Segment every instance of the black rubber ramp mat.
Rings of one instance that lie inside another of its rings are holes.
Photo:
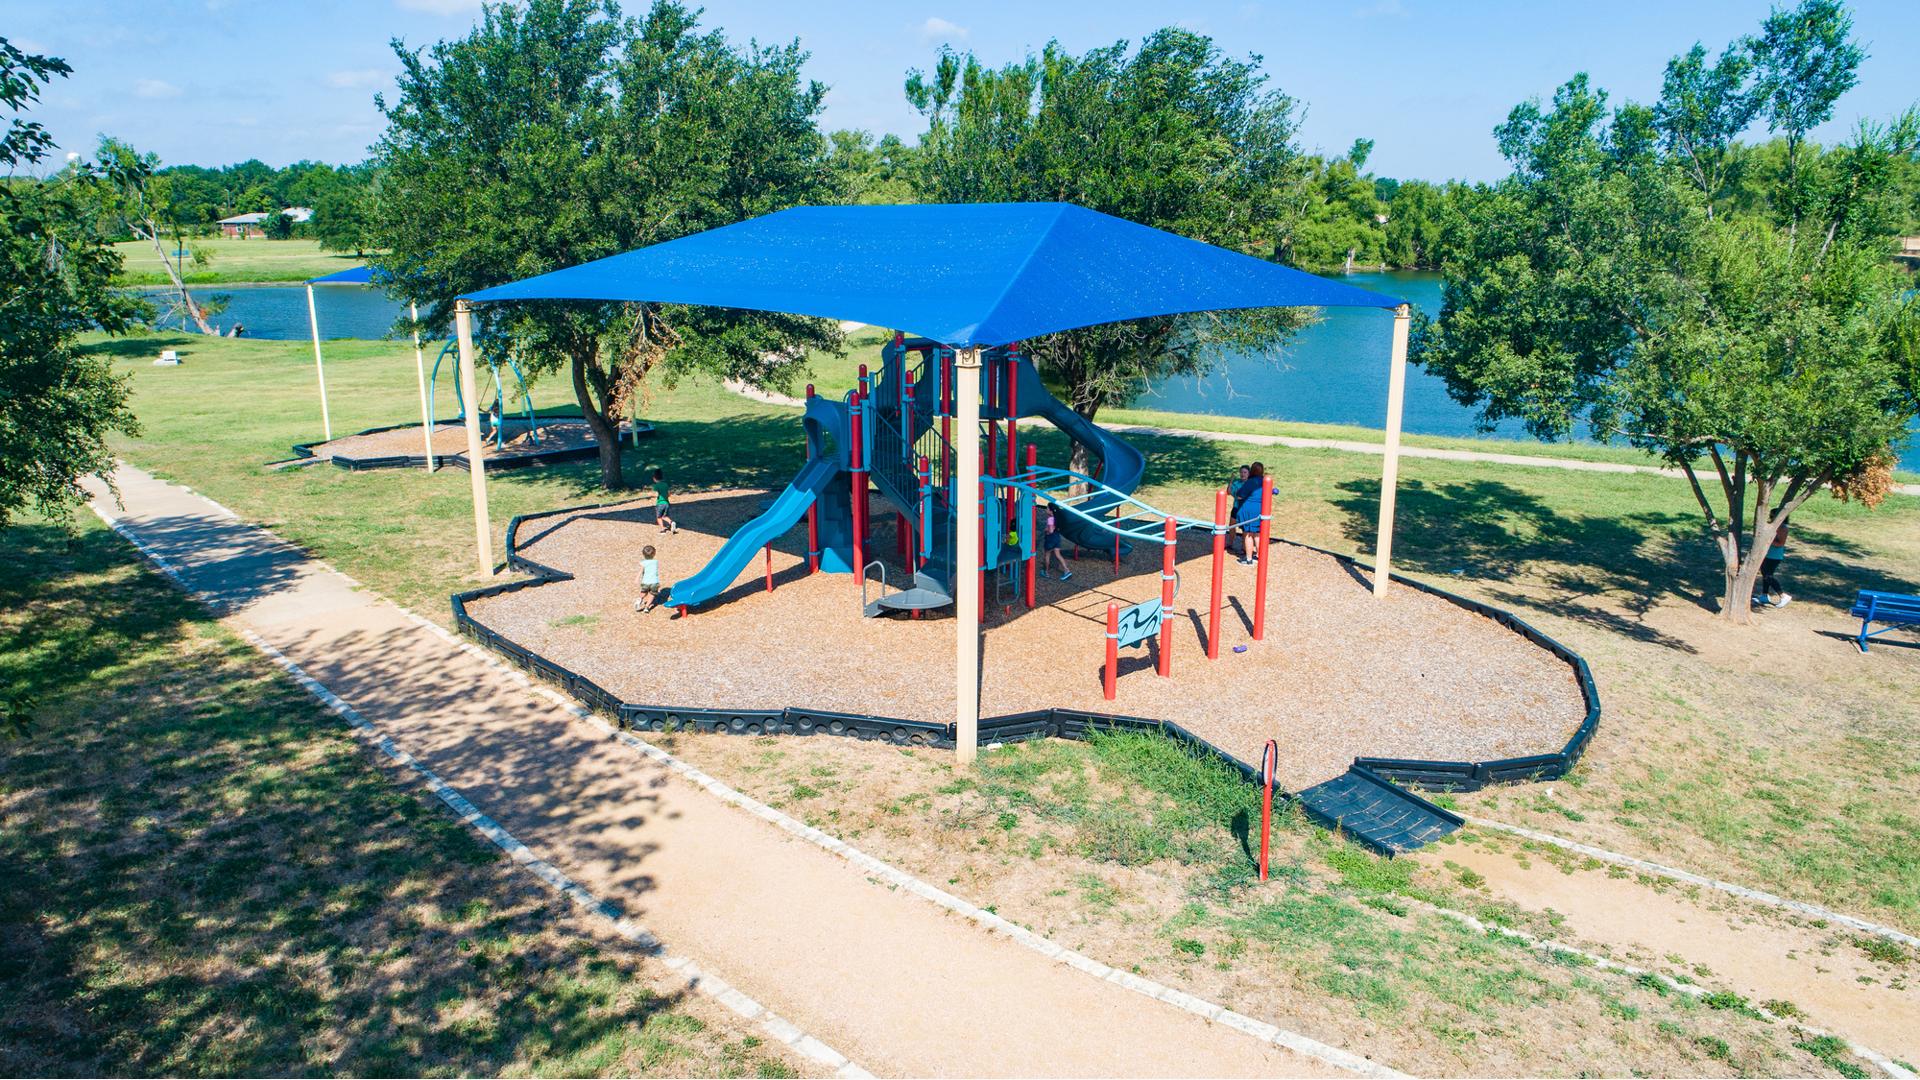
[[[1460,828],[1465,819],[1388,781],[1370,770],[1355,764],[1347,773],[1304,790],[1297,796],[1308,816],[1322,824],[1339,830],[1368,847],[1389,857],[1420,848]]]

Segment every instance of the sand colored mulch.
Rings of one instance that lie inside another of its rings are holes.
[[[529,435],[523,421],[510,421],[505,425],[508,436],[505,447],[497,450],[490,435],[484,442],[484,457],[491,460],[570,450],[596,445],[593,433],[584,420],[572,418],[543,418],[538,422],[539,440],[537,445]],[[310,446],[314,455],[323,458],[369,459],[404,455],[423,456],[423,442],[419,425],[347,436]],[[464,456],[467,450],[466,430],[460,423],[436,423],[432,431],[433,452],[437,456]]]
[[[1273,549],[1265,642],[1249,640],[1255,568],[1228,561],[1219,660],[1207,661],[1204,646],[1210,543],[1197,537],[1182,543],[1171,679],[1156,676],[1150,649],[1123,651],[1117,701],[1105,702],[1101,690],[1105,605],[1134,603],[1158,592],[1158,564],[1143,552],[1129,557],[1116,581],[1108,560],[1080,561],[1071,582],[1041,581],[1036,609],[990,607],[983,641],[982,715],[1061,707],[1173,720],[1247,761],[1257,762],[1266,739],[1278,740],[1282,780],[1295,789],[1338,774],[1358,755],[1478,761],[1559,750],[1583,718],[1585,706],[1570,667],[1515,633],[1439,598],[1402,587],[1376,602],[1365,579],[1332,557],[1282,543]],[[954,671],[952,619],[862,618],[858,586],[849,575],[804,574],[804,524],[790,530],[773,551],[775,592],[765,592],[764,561],[756,560],[733,588],[686,619],[632,611],[640,548],[653,543],[668,583],[697,571],[737,526],[759,511],[768,493],[725,492],[689,498],[675,507],[682,532],[661,536],[650,522],[651,508],[637,503],[531,522],[519,534],[524,555],[577,578],[474,602],[467,609],[483,625],[595,681],[628,702],[688,707],[779,708],[791,705],[937,722],[951,719]],[[876,507],[874,550],[892,552],[891,519]]]

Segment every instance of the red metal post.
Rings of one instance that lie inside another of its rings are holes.
[[[948,349],[937,349],[932,353],[938,370],[938,383],[941,420],[942,454],[941,473],[943,486],[951,481],[954,465],[951,459],[952,415],[954,411],[952,378],[953,374],[952,358]]]
[[[1277,770],[1277,744],[1275,740],[1268,740],[1263,750],[1262,761],[1263,812],[1261,823],[1261,839],[1259,873],[1261,882],[1268,880],[1269,862],[1269,847],[1275,774]]]
[[[1207,655],[1210,660],[1217,659],[1219,651],[1226,529],[1229,511],[1229,494],[1224,488],[1216,492],[1211,572],[1211,587],[1207,647]]]
[[[896,543],[897,553],[903,565],[908,565],[911,541],[910,526],[905,512],[896,511]]]
[[[924,530],[931,516],[927,509],[932,496],[930,460],[924,455],[919,457],[917,472],[916,531]],[[924,534],[911,553],[910,568],[917,569],[924,564],[925,558],[920,549],[927,546]]]
[[[1115,700],[1116,692],[1118,649],[1118,604],[1110,601],[1107,607],[1105,659],[1103,689],[1105,699],[1109,701]]]
[[[1042,537],[1038,530],[1039,505],[1036,497],[1025,526],[1031,553],[1026,560],[1025,573],[1025,605],[1030,609],[1036,606],[1037,591],[1036,587],[1037,569],[1042,550],[1041,545]],[[1034,482],[1034,471],[1037,467],[1037,446],[1030,443],[1025,450],[1029,484]]]
[[[980,498],[978,508],[978,514],[980,526],[980,549],[982,561],[984,565],[988,539],[987,520],[986,483],[981,483],[980,488]],[[978,574],[979,588],[979,610],[984,614],[987,609],[987,582],[988,574],[983,571]],[[986,463],[991,459],[983,456],[981,476],[987,476]]]
[[[1120,573],[1120,546],[1121,542],[1118,534],[1115,534],[1113,541],[1113,573],[1116,581]]]
[[[1255,641],[1263,640],[1267,590],[1271,552],[1270,533],[1272,526],[1273,486],[1269,478],[1261,477],[1260,514],[1255,598],[1252,636]]]
[[[1007,475],[1011,477],[1017,472],[1017,356],[1009,355],[1005,367],[1007,432],[1006,437],[1006,461]]]
[[[818,504],[817,499],[809,505],[807,513],[808,546],[808,574],[819,572],[820,558],[818,531]],[[815,395],[815,385],[810,383],[806,387],[806,396],[810,401]]]
[[[1171,515],[1165,518],[1163,550],[1162,598],[1158,668],[1157,674],[1165,678],[1171,674],[1171,648],[1173,632],[1172,608],[1174,597],[1176,546],[1176,521]]]
[[[770,592],[774,590],[771,543],[764,546],[765,564],[765,573],[766,591]]]
[[[864,440],[862,435],[864,400],[863,392],[856,389],[851,407],[849,458],[851,475],[851,550],[854,573],[857,579],[864,579],[865,520],[864,522],[866,477],[863,455]],[[864,364],[861,377],[864,381]]]

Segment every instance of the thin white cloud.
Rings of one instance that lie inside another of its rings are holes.
[[[167,99],[180,97],[184,92],[181,88],[164,80],[156,79],[138,79],[135,85],[135,96],[145,99]]]
[[[365,89],[383,86],[389,81],[390,75],[379,69],[367,68],[330,71],[326,76],[326,83],[331,87],[343,89]]]
[[[921,39],[926,42],[964,40],[970,35],[969,29],[937,16],[933,16],[926,19],[919,29]]]
[[[418,11],[443,16],[452,16],[479,10],[482,0],[396,0],[397,6],[404,10]]]

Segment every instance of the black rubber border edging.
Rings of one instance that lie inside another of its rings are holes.
[[[592,458],[598,455],[598,444],[581,447],[489,458],[488,471],[498,471],[559,462]],[[351,471],[399,468],[425,468],[428,463],[427,455],[391,455],[361,458],[333,455],[325,459],[337,467]],[[465,451],[454,454],[433,455],[433,467],[471,471]],[[372,427],[340,438],[374,434],[419,426],[409,423]],[[296,460],[319,457],[313,448],[323,443],[302,443],[291,446]],[[639,437],[652,437],[656,430],[651,422],[641,421],[631,430],[637,430]],[[570,419],[569,416],[543,419]]]
[[[772,710],[737,710],[628,703],[583,677],[487,628],[468,614],[465,606],[471,601],[574,578],[571,574],[519,555],[517,534],[525,522],[626,505],[625,501],[574,506],[514,516],[505,531],[507,568],[526,572],[530,577],[454,594],[450,599],[456,628],[526,672],[551,683],[623,728],[658,732],[680,730],[749,735],[837,735],[904,745],[950,748],[956,743],[952,725],[794,707]],[[1485,786],[1560,778],[1573,768],[1597,729],[1602,705],[1589,667],[1583,657],[1508,612],[1398,574],[1390,579],[1490,618],[1557,656],[1572,668],[1587,707],[1585,718],[1562,749],[1552,753],[1477,762],[1358,757],[1351,767],[1370,781],[1431,790],[1472,792]],[[1094,731],[1158,732],[1183,744],[1197,755],[1222,761],[1250,784],[1260,784],[1259,769],[1171,721],[1057,708],[980,719],[977,736],[985,743],[1004,743],[1044,737],[1084,740]],[[1276,538],[1280,542],[1332,557],[1346,565],[1372,573],[1373,567],[1352,557],[1300,542]],[[1436,814],[1461,824],[1462,817],[1402,789],[1401,794]],[[1341,823],[1322,819],[1308,808],[1308,816],[1336,830]],[[1297,794],[1276,789],[1276,795],[1297,802]]]

